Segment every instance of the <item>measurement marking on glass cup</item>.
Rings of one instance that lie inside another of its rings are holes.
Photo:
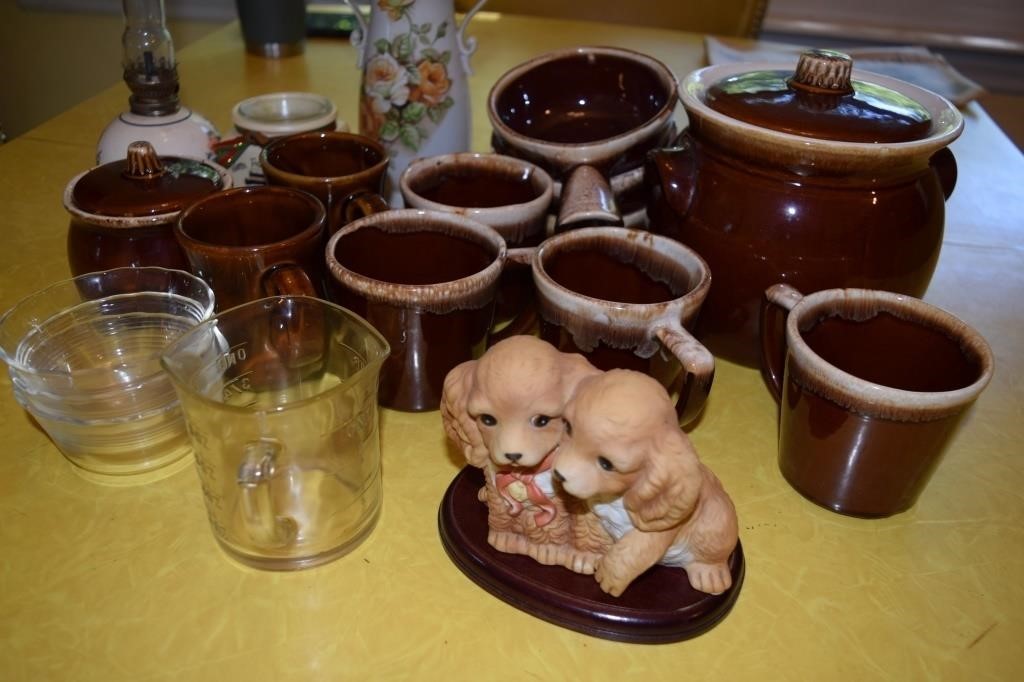
[[[252,369],[224,383],[222,387],[222,395],[224,403],[229,403],[232,399],[242,395],[252,394],[252,387],[251,376],[253,373]]]

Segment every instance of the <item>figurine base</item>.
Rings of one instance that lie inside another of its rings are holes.
[[[488,544],[487,508],[476,496],[483,483],[482,471],[474,467],[465,467],[455,478],[446,492],[439,510],[439,530],[443,546],[454,563],[475,583],[512,606],[552,623],[589,635],[611,640],[639,643],[668,643],[692,638],[709,630],[726,616],[737,599],[746,572],[742,548],[739,542],[729,561],[734,585],[721,595],[710,595],[695,590],[690,586],[683,569],[657,566],[638,577],[618,599],[603,592],[592,575],[580,575],[562,567],[541,565],[528,556],[501,553]]]

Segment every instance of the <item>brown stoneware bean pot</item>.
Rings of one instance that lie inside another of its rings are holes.
[[[134,142],[129,145],[127,158],[98,166],[75,177],[67,185],[63,199],[65,208],[71,215],[67,239],[68,259],[72,275],[128,266],[155,266],[188,270],[188,262],[173,233],[173,228],[181,211],[200,198],[230,187],[232,183],[230,172],[216,164],[200,160],[157,155],[149,142]]]
[[[843,287],[864,287],[922,296],[936,267],[943,235],[944,203],[955,185],[956,165],[948,146],[964,128],[961,113],[943,97],[902,81],[853,69],[850,57],[833,51],[804,52],[796,69],[753,63],[716,65],[699,70],[686,77],[679,92],[690,123],[674,147],[650,153],[645,174],[651,230],[677,239],[697,251],[709,265],[714,280],[696,329],[697,337],[718,356],[750,366],[759,364],[758,322],[761,297],[766,287],[782,281],[806,292]]]

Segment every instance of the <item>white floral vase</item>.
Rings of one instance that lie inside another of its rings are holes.
[[[454,20],[454,0],[372,0],[369,22],[365,19],[351,0],[345,0],[354,12],[360,27],[352,33],[352,43],[358,51],[357,67],[363,70],[360,94],[359,133],[380,141],[390,152],[387,195],[391,207],[402,207],[398,178],[413,159],[469,150],[471,135],[470,104],[467,77],[471,72],[468,60],[476,48],[476,40],[465,37],[464,32],[472,17],[487,0],[478,0],[459,25]]]

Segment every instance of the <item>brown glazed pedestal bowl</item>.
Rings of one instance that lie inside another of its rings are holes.
[[[685,77],[679,92],[690,123],[674,148],[652,152],[647,167],[649,229],[682,241],[704,257],[715,277],[696,329],[697,337],[717,356],[750,366],[759,364],[758,320],[761,295],[768,286],[782,281],[808,293],[829,288],[856,287],[880,289],[916,296],[923,295],[937,262],[943,235],[944,203],[955,185],[956,164],[946,147],[962,133],[963,117],[946,99],[921,88],[889,77],[853,70],[848,57],[832,53],[803,56],[795,76],[792,67],[752,63],[711,66]]]
[[[559,186],[556,192],[560,198],[559,224],[565,228],[586,224],[621,224],[620,207],[616,207],[612,178],[618,178],[620,194],[629,189],[630,171],[642,167],[647,151],[666,145],[672,136],[674,110],[679,90],[673,73],[658,60],[637,52],[613,47],[578,47],[550,52],[519,65],[500,77],[488,96],[488,115],[493,128],[492,142],[496,152],[529,160],[548,171]]]

